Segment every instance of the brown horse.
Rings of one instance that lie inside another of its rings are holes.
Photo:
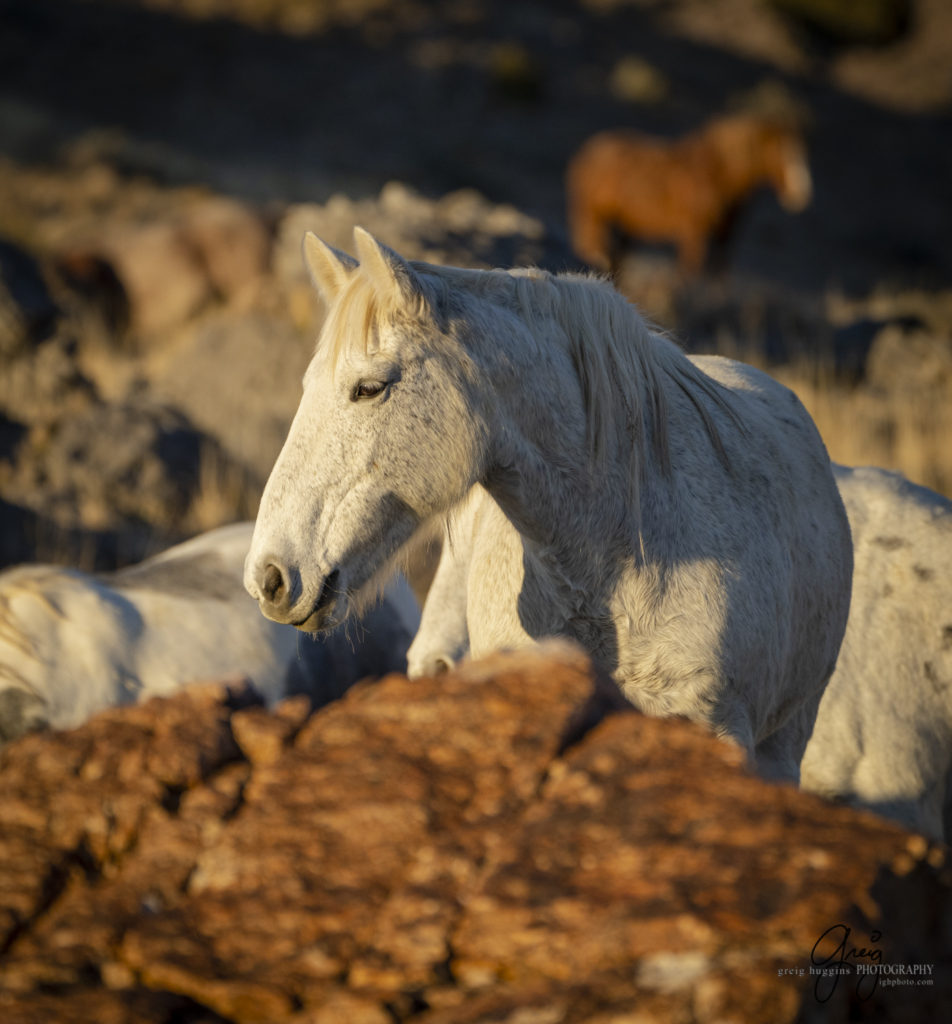
[[[697,273],[704,265],[711,238],[725,238],[735,214],[746,198],[761,185],[771,184],[785,208],[795,212],[803,209],[810,201],[812,189],[803,135],[791,124],[751,113],[716,117],[696,132],[671,141],[624,131],[605,131],[588,139],[570,161],[567,172],[568,215],[573,247],[580,258],[601,269],[611,269],[609,228],[617,227],[633,238],[651,242],[672,243],[677,247],[680,266],[685,273]]]

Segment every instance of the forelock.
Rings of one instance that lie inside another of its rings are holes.
[[[372,287],[358,274],[353,274],[350,280],[328,312],[317,343],[316,353],[325,365],[333,370],[350,355],[367,355],[379,348],[381,310],[378,298]]]

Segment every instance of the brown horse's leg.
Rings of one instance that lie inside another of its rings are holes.
[[[677,242],[679,258],[679,266],[682,273],[685,277],[694,277],[700,274],[704,268],[707,252],[706,240],[702,234],[695,232],[682,233]]]
[[[572,246],[575,253],[581,260],[601,270],[610,269],[610,260],[607,237],[607,221],[591,206],[583,205],[576,201],[571,205],[569,213],[569,223]]]

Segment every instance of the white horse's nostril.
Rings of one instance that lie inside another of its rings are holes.
[[[274,604],[279,602],[287,593],[287,588],[284,575],[279,567],[271,562],[266,567],[262,582],[262,594],[268,602]]]

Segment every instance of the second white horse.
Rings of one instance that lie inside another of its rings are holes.
[[[235,676],[248,678],[268,702],[303,691],[318,705],[336,697],[360,677],[405,670],[405,652],[419,622],[419,608],[404,578],[396,578],[381,603],[368,611],[362,622],[318,640],[262,618],[242,587],[242,569],[254,524],[239,523],[208,532],[145,561],[113,573],[90,574],[51,565],[23,565],[0,572],[0,743],[41,726],[72,727],[100,709],[170,694],[190,682]]]

